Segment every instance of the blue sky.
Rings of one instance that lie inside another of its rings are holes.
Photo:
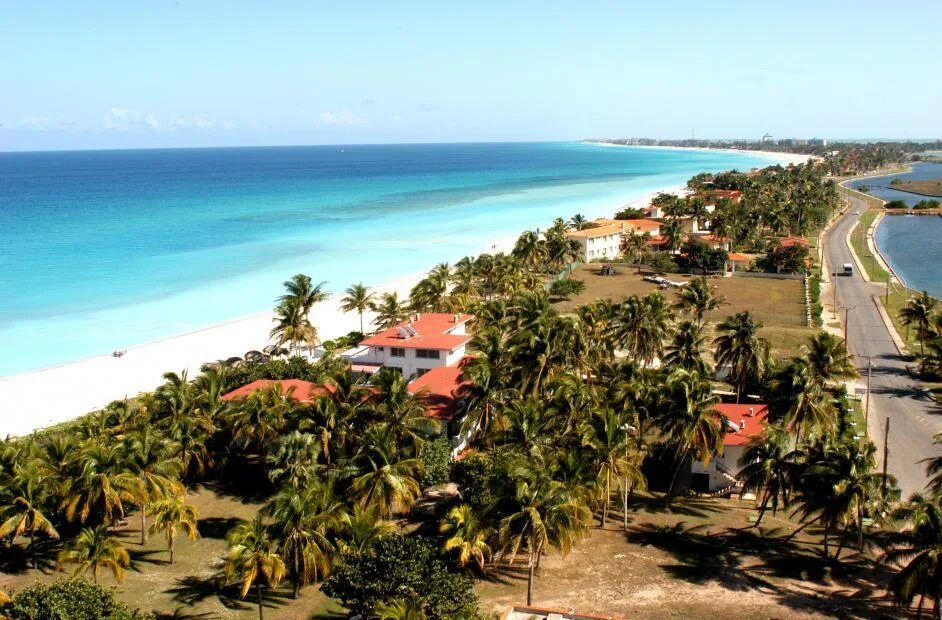
[[[938,28],[942,20],[942,3],[906,0],[894,2],[614,2],[358,2],[200,1],[70,2],[0,1],[0,150],[232,145],[577,139],[609,136],[726,137],[789,136],[934,138],[942,134],[942,80],[938,80]]]

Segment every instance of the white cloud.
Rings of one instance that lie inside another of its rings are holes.
[[[103,126],[105,130],[124,131],[137,127],[145,127],[155,131],[160,130],[160,124],[156,117],[151,113],[147,113],[132,109],[119,107],[112,107],[103,119]]]
[[[327,111],[321,113],[314,121],[316,125],[325,126],[358,126],[366,124],[365,120],[357,116],[350,110],[342,110],[336,113]]]
[[[214,127],[216,123],[205,115],[200,115],[192,118],[176,118],[171,122],[170,126],[175,129],[206,129]]]
[[[392,125],[395,127],[401,127],[405,125],[405,122],[402,116],[396,115],[392,117]]]
[[[32,116],[24,116],[15,124],[15,128],[39,131],[43,131],[49,129],[52,121],[48,117]]]

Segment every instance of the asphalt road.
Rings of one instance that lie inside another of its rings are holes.
[[[861,384],[866,386],[868,355],[872,363],[872,398],[869,409],[868,424],[871,437],[878,449],[878,465],[882,467],[883,436],[886,417],[890,418],[888,471],[896,477],[905,499],[913,492],[921,492],[927,481],[923,459],[942,454],[942,446],[933,445],[933,435],[942,431],[942,407],[920,393],[918,381],[907,372],[907,365],[914,364],[901,358],[872,298],[885,293],[885,284],[867,282],[863,279],[846,243],[846,238],[859,216],[868,207],[861,200],[851,197],[851,207],[832,227],[825,240],[825,250],[830,271],[839,271],[844,263],[854,264],[854,275],[831,277],[836,284],[838,305],[848,309],[848,343],[861,375]],[[833,298],[822,301],[833,303]],[[866,394],[861,404],[866,405]],[[841,309],[841,321],[845,317]]]

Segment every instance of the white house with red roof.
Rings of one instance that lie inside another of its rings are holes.
[[[591,227],[567,232],[566,237],[580,244],[579,260],[586,263],[598,259],[614,259],[621,255],[621,244],[622,236],[632,233],[657,237],[660,233],[660,223],[652,220],[644,219],[612,220],[602,218],[593,221]]]
[[[345,353],[355,368],[383,367],[396,369],[408,378],[421,376],[435,368],[456,366],[464,358],[466,345],[471,338],[466,329],[467,323],[473,318],[470,314],[430,313],[417,313],[408,320],[364,339],[355,350]]]
[[[768,406],[763,404],[730,404],[724,403],[714,406],[724,418],[727,428],[723,443],[723,454],[714,456],[707,465],[695,460],[691,465],[691,489],[702,492],[712,492],[736,486],[736,476],[742,469],[739,462],[752,438],[762,434],[767,425]]]

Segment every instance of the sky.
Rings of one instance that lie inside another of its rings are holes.
[[[29,150],[305,144],[566,140],[599,137],[714,138],[803,137],[850,138],[936,138],[942,135],[942,80],[938,79],[938,28],[942,20],[942,2],[919,0],[836,2],[612,1],[433,2],[142,0],[132,2],[0,0],[0,151]]]

